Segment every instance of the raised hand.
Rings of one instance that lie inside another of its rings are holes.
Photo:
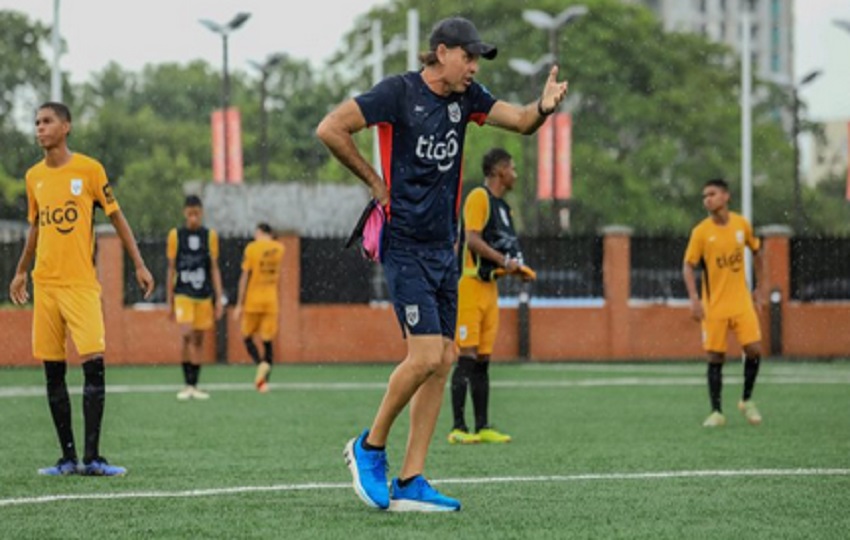
[[[542,93],[540,99],[540,108],[543,113],[548,114],[555,111],[558,106],[567,95],[568,85],[567,81],[557,82],[558,66],[552,66]]]

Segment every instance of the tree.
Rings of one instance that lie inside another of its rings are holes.
[[[31,126],[31,120],[34,116],[29,109],[34,109],[39,96],[47,95],[50,69],[41,52],[49,43],[49,28],[36,21],[32,21],[24,14],[13,11],[0,10],[0,34],[3,38],[0,42],[0,150],[0,214],[5,219],[23,220],[26,214],[24,175],[29,166],[39,157],[40,153],[31,136],[23,135],[23,126]]]

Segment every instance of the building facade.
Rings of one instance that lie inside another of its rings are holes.
[[[793,17],[792,0],[625,0],[631,3],[643,4],[655,12],[666,31],[687,32],[702,34],[713,41],[728,44],[735,52],[740,53],[742,37],[741,26],[741,14],[747,2],[751,4],[751,26],[750,31],[754,72],[760,78],[775,81],[793,81]]]

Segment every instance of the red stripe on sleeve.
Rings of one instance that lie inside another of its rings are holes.
[[[389,123],[383,122],[377,124],[379,146],[381,166],[381,173],[387,187],[388,193],[391,193],[392,185],[391,171],[392,153],[393,125]],[[386,208],[386,218],[388,222],[391,218],[391,210],[389,201]]]
[[[488,115],[487,113],[479,112],[471,113],[468,120],[474,122],[480,126],[484,124]]]

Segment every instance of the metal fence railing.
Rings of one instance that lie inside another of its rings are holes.
[[[630,247],[630,297],[634,299],[661,301],[687,299],[687,292],[682,275],[682,263],[688,241],[688,237],[662,237],[632,237]]]
[[[25,244],[25,239],[19,239],[0,242],[0,281],[0,304],[6,304],[11,302],[9,295],[9,285],[14,276],[17,265],[23,248]],[[30,293],[32,293],[32,285],[29,281]]]
[[[521,237],[520,241],[525,261],[537,272],[537,280],[530,285],[529,290],[532,298],[559,299],[600,299],[604,297],[604,291],[602,275],[603,253],[603,238],[595,236],[567,236],[565,237]],[[516,297],[522,287],[522,281],[515,279],[505,279],[500,285],[500,296],[504,298]]]
[[[850,300],[850,237],[797,237],[790,240],[790,290],[791,299],[805,302]]]
[[[382,300],[386,298],[382,279],[375,279],[380,266],[364,259],[356,248],[344,249],[345,238],[301,238],[301,302],[305,304],[340,303],[368,303],[374,300]]]
[[[141,254],[154,277],[156,285],[153,295],[148,300],[144,300],[142,292],[136,284],[134,277],[134,271],[132,263],[126,253],[124,260],[124,305],[130,305],[143,302],[158,303],[166,303],[166,292],[165,285],[168,267],[165,237],[139,239],[138,243]],[[235,302],[238,290],[238,281],[241,270],[242,253],[250,238],[219,238],[219,265],[222,277],[223,292],[229,303]]]
[[[308,304],[323,303],[365,303],[386,300],[387,294],[380,267],[363,259],[356,249],[343,249],[342,238],[302,238],[301,243],[301,301]],[[572,299],[604,297],[602,274],[602,239],[598,237],[526,238],[520,239],[526,260],[538,272],[538,280],[531,285],[532,298]],[[850,301],[850,238],[793,238],[790,243],[790,275],[791,299],[799,301]],[[685,237],[634,237],[631,241],[631,298],[656,300],[687,299],[681,275],[681,262],[687,242]],[[243,251],[250,238],[222,238],[220,242],[220,264],[225,292],[230,302],[235,301]],[[166,242],[163,238],[140,238],[139,248],[158,284],[150,302],[165,303]],[[0,241],[0,304],[9,302],[8,289],[25,239]],[[124,272],[125,282],[124,303],[131,304],[143,302],[142,294],[135,283],[132,264],[125,258]],[[500,283],[500,295],[504,298],[517,297],[521,286],[520,280],[509,279]]]

